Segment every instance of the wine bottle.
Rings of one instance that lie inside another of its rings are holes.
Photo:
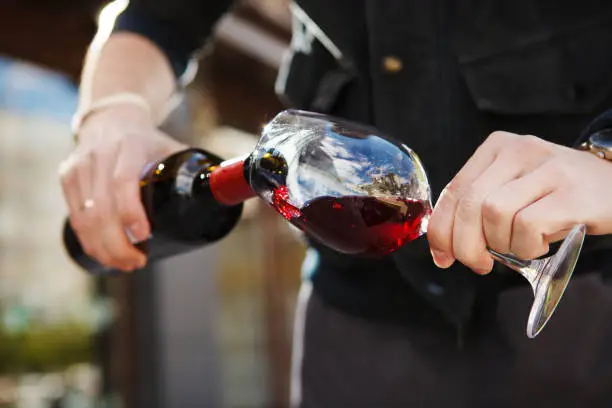
[[[148,166],[141,180],[141,197],[151,228],[151,236],[145,241],[136,243],[136,247],[146,254],[149,263],[178,254],[187,252],[218,241],[228,234],[236,225],[241,217],[244,200],[227,205],[217,201],[211,189],[210,180],[211,174],[223,160],[209,152],[194,147],[174,154],[163,160]],[[63,233],[64,245],[70,257],[84,269],[93,274],[105,274],[118,272],[115,269],[102,265],[85,253],[68,220],[65,221]],[[250,189],[228,178],[217,194],[230,197],[237,188],[243,188],[243,197],[253,194]]]

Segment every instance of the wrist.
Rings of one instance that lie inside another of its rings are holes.
[[[109,95],[95,100],[81,108],[76,112],[72,119],[72,131],[76,141],[85,125],[96,122],[102,118],[107,121],[115,122],[117,121],[122,122],[139,123],[153,127],[157,126],[156,116],[146,98],[138,94],[125,92]]]
[[[107,134],[105,135],[114,134],[137,133],[144,131],[155,129],[156,125],[146,113],[136,107],[128,106],[113,106],[93,112],[83,120],[79,129],[73,136],[75,145],[86,140],[92,136],[96,139],[96,135]]]
[[[86,116],[81,123],[80,130],[84,129],[91,123],[102,122],[131,123],[156,127],[157,125],[148,112],[136,106],[122,105],[116,105],[97,110]]]

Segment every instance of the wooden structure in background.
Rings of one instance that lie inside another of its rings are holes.
[[[286,0],[245,0],[235,11],[230,21],[221,25],[219,38],[211,53],[206,56],[193,87],[202,90],[213,103],[217,124],[229,125],[251,133],[257,133],[263,121],[283,108],[272,91],[277,69],[273,62],[279,46],[288,44],[290,37],[290,22],[287,10],[281,6]],[[85,50],[96,29],[95,20],[99,11],[107,2],[101,0],[3,0],[0,4],[0,54],[28,61],[64,73],[77,83]],[[138,365],[135,326],[139,324],[133,311],[135,292],[147,289],[135,286],[135,280],[130,276],[101,283],[100,289],[109,293],[117,299],[120,309],[120,317],[112,331],[105,334],[104,344],[111,346],[103,351],[102,359],[108,363],[108,373],[130,407],[137,406]],[[283,335],[286,322],[290,320],[278,292],[278,286],[268,282],[283,282],[282,270],[274,256],[266,258],[266,302],[265,306],[268,341],[268,357],[270,361],[270,395],[275,408],[282,407],[287,399],[289,355],[290,344]],[[258,55],[258,47],[252,48],[252,38],[243,34],[245,29],[262,36],[268,43],[262,55]],[[275,238],[270,237],[265,242],[272,255]]]

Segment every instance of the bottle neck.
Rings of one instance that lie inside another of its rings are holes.
[[[239,204],[256,195],[249,183],[247,173],[248,169],[249,155],[225,161],[212,171],[209,177],[209,185],[212,193],[216,201],[222,204],[229,206]]]

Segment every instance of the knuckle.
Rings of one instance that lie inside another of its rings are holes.
[[[454,180],[446,185],[442,191],[439,199],[435,207],[436,209],[441,208],[452,208],[454,204],[458,202],[462,194],[463,188],[461,187],[462,183],[458,180]]]
[[[482,204],[482,200],[478,191],[470,187],[471,188],[467,188],[459,199],[457,206],[457,216],[461,218],[469,217],[470,216],[478,211],[478,207]]]
[[[62,181],[66,179],[71,175],[72,171],[72,165],[70,159],[66,159],[59,164],[57,168],[57,172],[59,177]]]
[[[543,146],[542,139],[541,139],[536,136],[529,134],[525,135],[522,135],[520,139],[522,145],[527,148],[538,148]]]
[[[69,184],[75,181],[78,173],[79,167],[79,160],[73,156],[71,156],[63,161],[58,165],[57,172],[60,180],[63,185]]]
[[[483,201],[482,208],[482,213],[483,219],[492,223],[495,224],[499,222],[508,216],[509,211],[506,207],[501,200],[498,200],[492,197],[488,197]]]
[[[507,135],[507,133],[503,131],[493,131],[493,132],[489,134],[488,139],[493,140],[497,140],[504,139]]]
[[[460,191],[459,183],[455,182],[451,182],[446,185],[441,194],[441,199],[449,201],[456,201],[459,195]]]
[[[477,189],[472,185],[464,189],[462,196],[461,194],[460,203],[461,203],[465,205],[470,205],[472,206],[478,202],[482,200],[480,198],[481,194],[480,191]]]
[[[514,220],[514,224],[513,226],[515,231],[520,234],[526,234],[533,230],[535,225],[533,217],[526,211],[520,211],[516,216]]]
[[[524,155],[531,154],[535,151],[541,150],[540,146],[541,146],[540,140],[536,137],[531,135],[521,135],[517,140],[514,146],[513,153],[520,155]]]
[[[498,131],[491,132],[487,138],[488,142],[496,144],[500,144],[505,143],[512,138],[513,134],[503,131]]]
[[[532,135],[513,135],[513,137],[507,137],[506,140],[509,141],[504,148],[501,153],[503,155],[507,158],[514,160],[523,161],[534,156],[540,156],[542,149],[542,140]]]
[[[534,135],[525,135],[521,137],[522,152],[525,154],[540,156],[548,155],[551,151],[553,145],[545,140]]]
[[[75,184],[76,180],[76,174],[73,169],[67,169],[67,170],[59,172],[59,178],[61,186],[65,189],[67,189],[74,184]]]

